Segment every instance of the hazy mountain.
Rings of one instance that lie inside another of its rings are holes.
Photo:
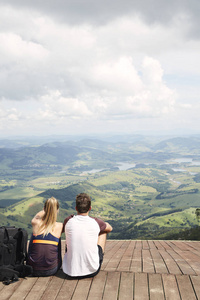
[[[200,146],[200,137],[175,137],[177,138],[173,138],[162,141],[153,146],[152,149],[155,151],[164,151],[169,152],[167,151],[174,152],[187,152],[192,151],[190,152],[195,153],[196,152],[200,154],[200,150],[199,152]]]

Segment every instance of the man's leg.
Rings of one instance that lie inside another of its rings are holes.
[[[98,239],[98,243],[97,243],[100,247],[101,245],[101,247],[103,251],[103,254],[105,250],[105,246],[107,237],[107,233],[103,233],[99,235]]]

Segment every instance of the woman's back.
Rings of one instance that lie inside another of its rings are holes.
[[[43,234],[38,235],[34,235],[32,234],[29,246],[28,255],[28,264],[32,266],[34,270],[38,270],[47,271],[56,268],[57,264],[58,266],[60,261],[59,253],[61,245],[60,244],[60,238],[55,237],[55,236],[50,233],[48,233],[48,234],[44,236]]]
[[[32,219],[31,224],[32,224],[33,234],[36,235],[40,234],[44,234],[46,227],[45,229],[45,224],[43,228],[43,221],[42,219],[45,213],[44,210],[36,214],[36,216]],[[60,222],[55,222],[53,225],[51,231],[50,229],[50,233],[56,237],[60,238],[62,232],[63,224]]]
[[[61,236],[63,225],[62,223],[56,221],[57,217],[57,213],[59,205],[56,199],[52,197],[48,199],[45,203],[44,210],[37,213],[31,222],[33,230],[29,245],[28,256],[27,264],[31,265],[33,268],[33,274],[36,276],[47,276],[55,274],[60,267],[62,262],[61,257]]]

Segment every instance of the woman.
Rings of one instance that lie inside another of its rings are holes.
[[[33,276],[47,276],[54,275],[60,268],[62,263],[61,254],[61,236],[63,224],[59,222],[56,222],[59,205],[58,201],[54,197],[50,197],[52,198],[47,199],[44,205],[44,210],[39,212],[32,220],[31,224],[32,224],[33,231],[29,245],[28,254],[27,264],[33,266]]]

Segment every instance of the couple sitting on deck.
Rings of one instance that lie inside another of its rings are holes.
[[[78,279],[96,276],[101,268],[105,246],[107,233],[113,230],[112,229],[111,225],[97,218],[93,218],[89,216],[89,212],[91,209],[91,199],[86,193],[82,193],[76,196],[76,207],[77,215],[72,215],[66,218],[63,223],[56,222],[59,205],[58,201],[53,197],[47,199],[44,206],[44,210],[39,212],[32,220],[33,231],[29,245],[27,263],[33,267],[33,276],[48,276],[53,275],[62,267],[64,273],[68,275],[69,278],[76,278]],[[61,234],[65,231],[66,241],[66,250],[62,265],[61,248]]]

